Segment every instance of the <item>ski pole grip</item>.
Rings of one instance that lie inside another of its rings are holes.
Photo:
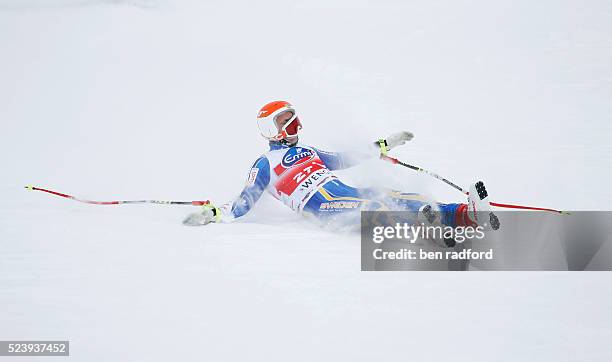
[[[388,152],[387,143],[385,139],[380,139],[379,141],[378,139],[378,144],[380,147],[381,154],[384,156],[386,156]]]

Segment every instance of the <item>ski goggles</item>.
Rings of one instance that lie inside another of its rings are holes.
[[[302,126],[294,110],[292,109],[282,109],[278,113],[258,119],[258,126],[263,137],[272,140],[279,141],[288,138],[297,136]],[[279,117],[286,114],[286,112],[291,112],[291,117],[285,121],[279,121]],[[280,122],[285,122],[280,128]]]

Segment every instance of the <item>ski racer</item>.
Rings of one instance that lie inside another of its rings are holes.
[[[254,163],[248,174],[245,187],[236,199],[222,206],[204,205],[202,210],[187,217],[184,222],[187,225],[203,225],[213,222],[228,222],[240,218],[249,212],[262,195],[266,191],[297,213],[310,215],[322,221],[338,215],[359,215],[359,211],[413,211],[430,222],[439,215],[439,222],[450,227],[483,225],[490,221],[482,217],[478,220],[479,211],[485,211],[491,215],[487,193],[482,182],[471,185],[468,203],[436,203],[434,207],[418,194],[367,188],[355,188],[345,184],[332,172],[351,167],[359,163],[364,157],[358,157],[353,153],[340,153],[324,151],[300,142],[298,134],[302,126],[295,109],[288,101],[273,101],[262,107],[257,116],[257,123],[262,136],[269,141],[269,151],[259,157]],[[412,133],[404,131],[396,133],[373,143],[370,157],[375,157],[378,153],[386,154],[389,150],[402,145],[414,138]],[[440,212],[434,214],[433,210]]]

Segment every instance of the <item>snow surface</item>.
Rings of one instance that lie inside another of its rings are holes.
[[[224,203],[239,193],[251,164],[267,146],[257,133],[254,118],[260,106],[272,99],[288,99],[298,107],[304,127],[302,140],[325,149],[341,151],[403,129],[415,132],[415,139],[395,153],[399,158],[431,169],[463,185],[480,178],[486,181],[493,200],[579,210],[606,210],[611,199],[610,137],[612,133],[612,3],[605,1],[345,1],[255,2],[191,1],[0,0],[0,340],[70,340],[72,361],[408,360],[423,361],[612,361],[609,342],[612,338],[609,273],[522,273],[360,272],[359,235],[317,229],[266,196],[243,222],[188,229],[179,223],[192,207],[141,206],[101,207],[79,204],[22,189],[28,182],[96,199],[209,199]],[[440,201],[461,201],[461,194],[434,180],[373,160],[339,175],[356,187],[374,184],[427,194]]]

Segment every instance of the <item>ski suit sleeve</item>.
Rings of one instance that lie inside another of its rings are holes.
[[[268,159],[262,155],[254,164],[250,170],[247,178],[245,187],[237,198],[232,202],[223,206],[222,208],[224,221],[229,221],[243,216],[248,213],[259,199],[270,182],[270,165]]]
[[[370,147],[364,152],[357,151],[353,152],[331,152],[315,149],[321,159],[330,170],[341,170],[355,166],[368,159],[375,157],[377,151],[374,147]]]

